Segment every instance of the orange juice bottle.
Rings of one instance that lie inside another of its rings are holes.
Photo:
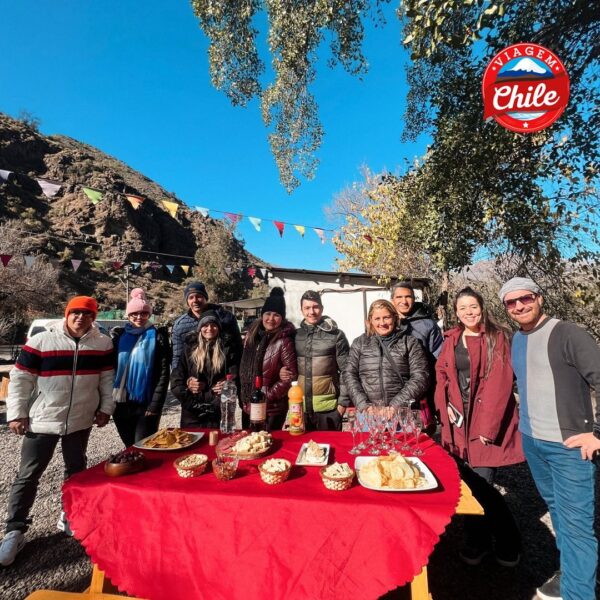
[[[297,381],[293,381],[288,393],[289,411],[289,431],[291,435],[302,435],[305,431],[303,404],[304,397],[303,392]]]

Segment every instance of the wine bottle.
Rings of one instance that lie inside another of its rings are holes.
[[[250,404],[250,431],[257,432],[266,430],[266,410],[267,406],[266,401],[266,396],[262,390],[262,380],[261,376],[255,376],[254,391],[251,397]]]

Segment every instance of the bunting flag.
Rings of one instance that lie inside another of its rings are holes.
[[[34,263],[35,259],[35,256],[24,256],[24,261],[27,268],[31,268],[31,267]]]
[[[36,178],[36,180],[40,186],[45,196],[49,198],[54,197],[58,193],[62,186],[62,184],[46,179]]]
[[[190,269],[189,265],[181,265],[181,268],[184,272],[187,275]]]
[[[172,274],[174,270],[174,265],[166,265],[168,270]]]
[[[294,225],[294,227],[303,238],[305,234],[305,226],[301,225]]]
[[[126,198],[134,209],[137,210],[141,205],[144,201],[144,198],[140,196],[129,194],[125,194]]]
[[[165,200],[162,200],[162,204],[165,209],[174,218],[176,218],[177,212],[179,206],[177,203]]]
[[[368,234],[364,234],[363,236],[366,241],[370,244],[372,244],[373,240],[372,236]]]
[[[93,266],[98,269],[103,269],[104,267],[104,262],[99,260],[93,260],[91,261]]]
[[[234,225],[234,226],[242,219],[242,215],[236,213],[226,212],[225,211],[225,215]]]
[[[13,173],[12,171],[0,169],[0,179],[4,181],[8,182]]]
[[[261,231],[261,227],[262,219],[250,216],[248,218],[258,233]]]
[[[231,275],[232,269],[231,267],[225,267],[225,271],[228,276]]]
[[[259,270],[263,279],[266,279],[267,274],[267,270],[263,268],[259,268]]]
[[[6,267],[7,267],[13,255],[1,254],[0,255],[0,260],[5,268]]]
[[[115,270],[120,270],[124,264],[123,262],[119,261],[115,261],[111,263],[112,268]]]
[[[86,187],[82,187],[83,191],[91,202],[95,205],[100,201],[102,200],[102,192],[91,188]]]
[[[247,271],[249,276],[253,278],[254,277],[256,273],[256,269],[253,267],[248,267]]]
[[[317,235],[320,239],[322,244],[325,244],[325,234],[323,229],[319,228],[313,228],[313,230]]]
[[[78,259],[71,259],[71,262],[74,272],[76,272],[82,263],[82,260]]]
[[[277,221],[274,220],[273,223],[279,233],[281,238],[283,237],[283,236],[285,225],[283,222]]]
[[[154,262],[150,262],[149,264],[149,268],[154,272],[155,272],[161,267],[160,263]]]
[[[203,217],[208,217],[209,215],[209,209],[202,207],[197,206],[196,209]]]
[[[138,269],[140,267],[140,263],[138,262],[131,262],[130,264],[132,268],[134,271]]]

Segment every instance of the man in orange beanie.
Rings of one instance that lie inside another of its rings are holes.
[[[39,480],[49,463],[60,439],[66,478],[86,468],[86,449],[92,425],[103,426],[107,424],[114,409],[112,396],[113,378],[113,352],[110,338],[102,334],[94,324],[98,310],[96,301],[91,297],[79,296],[70,300],[66,307],[64,319],[49,326],[48,330],[33,336],[23,348],[11,373],[7,403],[7,420],[9,427],[15,434],[23,436],[19,471],[10,491],[5,537],[0,545],[0,565],[9,566],[25,544],[24,535],[30,522],[29,513],[35,498]],[[59,529],[71,533],[63,512],[58,524]]]

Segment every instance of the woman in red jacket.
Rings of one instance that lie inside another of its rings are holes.
[[[462,477],[484,509],[485,517],[469,516],[465,517],[466,543],[459,556],[469,565],[479,565],[485,555],[494,551],[498,563],[504,566],[514,566],[519,562],[521,546],[519,531],[503,497],[493,484],[497,467],[519,463],[524,460],[518,428],[518,413],[513,390],[513,373],[511,365],[508,331],[494,321],[485,308],[482,296],[468,286],[456,295],[454,309],[459,322],[458,326],[445,333],[445,340],[436,364],[437,382],[434,402],[440,415],[442,444],[455,458]]]
[[[281,429],[285,421],[288,405],[287,395],[292,380],[296,380],[298,376],[296,351],[294,342],[295,328],[286,318],[286,307],[282,288],[276,287],[271,291],[271,295],[267,298],[261,312],[261,317],[252,324],[247,335],[240,365],[241,399],[244,412],[243,417],[244,428],[249,424],[249,406],[254,387],[255,376],[261,376],[263,389],[266,395],[267,407],[267,430]],[[284,366],[291,374],[291,378],[284,381],[280,379],[280,371]]]

